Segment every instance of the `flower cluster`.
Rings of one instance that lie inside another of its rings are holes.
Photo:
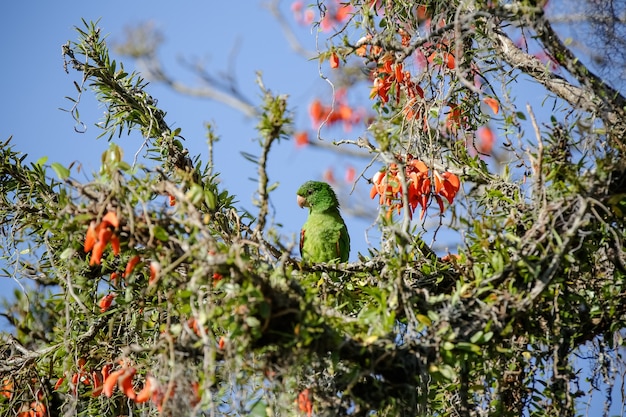
[[[325,3],[325,11],[320,22],[320,27],[323,32],[327,32],[336,26],[344,23],[350,16],[353,11],[353,7],[348,3],[346,3],[341,0],[336,0]],[[295,20],[300,24],[308,26],[312,23],[315,17],[314,11],[310,8],[305,9],[304,2],[301,0],[297,0],[292,3],[291,7]]]
[[[403,107],[403,113],[408,120],[417,119],[423,116],[422,107],[423,109],[424,92],[420,85],[413,80],[410,72],[404,69],[402,62],[396,62],[391,54],[386,54],[379,59],[379,66],[373,73],[373,84],[370,93],[370,98],[378,97],[383,104],[387,104],[391,99],[395,99],[396,104],[399,104],[403,93],[407,103]],[[427,126],[426,122],[423,126]]]
[[[454,55],[450,52],[446,41],[442,41],[434,46],[433,50],[427,59],[428,63],[434,65],[449,69],[454,70],[456,66],[456,61]],[[431,46],[428,42],[425,47]]]
[[[94,220],[90,223],[85,237],[84,248],[85,253],[91,252],[90,266],[100,265],[102,256],[106,247],[110,243],[114,254],[117,256],[120,252],[120,243],[119,238],[116,232],[119,226],[119,221],[115,212],[109,210],[103,217],[98,225]]]
[[[95,370],[91,372],[85,370],[85,360],[81,358],[77,362],[78,368],[78,372],[74,373],[71,378],[71,387],[75,395],[80,385],[84,386],[91,387],[91,397],[98,397],[103,395],[108,398],[112,397],[116,387],[129,399],[138,404],[150,401],[161,411],[166,400],[165,391],[157,379],[149,375],[146,376],[143,388],[137,391],[133,382],[137,369],[124,362],[120,362],[120,368],[112,372],[113,364],[105,364],[99,371]],[[193,384],[194,397],[191,403],[196,403],[199,401],[197,384]],[[54,390],[59,390],[63,385],[66,378],[62,377],[55,383]],[[174,392],[171,390],[170,395]]]
[[[43,401],[44,399],[44,392],[40,389],[35,393],[36,397],[36,400],[28,402],[23,402],[20,406],[17,412],[17,417],[44,417],[48,416],[47,409]],[[0,395],[10,400],[13,399],[13,395],[16,391],[14,385],[14,381],[12,377],[8,377],[2,380],[2,386],[0,389]]]
[[[335,102],[333,106],[323,104],[319,99],[314,99],[309,108],[309,113],[313,127],[316,128],[325,123],[330,126],[339,122],[343,122],[344,131],[350,131],[353,125],[360,122],[363,117],[364,110],[356,110],[347,103],[347,94],[345,89],[337,89],[335,96]]]
[[[406,192],[409,208],[409,213],[411,217],[419,205],[422,209],[420,217],[422,220],[433,198],[437,202],[442,213],[445,209],[443,199],[444,197],[451,205],[460,187],[459,177],[448,171],[441,173],[433,169],[431,175],[426,164],[407,153],[405,169],[406,191],[403,187],[398,165],[394,162],[386,168],[376,173],[372,179],[373,186],[370,192],[371,199],[379,195],[379,204],[387,207],[387,217],[391,216],[395,209],[399,213],[403,206],[403,196]]]
[[[306,413],[307,417],[311,417],[313,410],[312,396],[310,391],[311,390],[307,388],[299,393],[298,398],[298,408],[300,412]]]

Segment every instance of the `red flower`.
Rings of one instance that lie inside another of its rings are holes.
[[[331,54],[330,61],[330,68],[335,69],[339,67],[339,59],[338,55],[334,52]]]
[[[120,369],[115,371],[107,376],[104,381],[103,387],[103,391],[102,391],[104,395],[110,398],[117,383],[119,377],[126,369]]]
[[[126,266],[125,271],[122,275],[123,277],[127,278],[132,272],[141,259],[138,255],[136,255],[129,259],[129,260]]]
[[[435,192],[440,195],[446,198],[451,205],[456,194],[460,188],[460,182],[458,177],[454,174],[446,171],[442,175],[435,171]]]
[[[96,397],[100,395],[102,393],[103,389],[103,379],[100,374],[93,370],[92,374],[93,388],[92,393],[92,397]]]
[[[107,295],[103,296],[99,302],[100,312],[103,313],[107,311],[110,307],[112,303],[116,296],[116,294],[112,293]]]
[[[491,154],[495,140],[495,135],[491,129],[487,126],[483,126],[477,130],[476,135],[479,140],[476,146],[478,152],[488,155]]]
[[[119,221],[115,212],[109,211],[104,216],[100,224],[96,225],[95,221],[92,221],[89,226],[85,237],[84,248],[85,253],[92,252],[90,262],[90,266],[96,265],[100,265],[102,256],[106,247],[110,242],[115,255],[119,255],[120,251],[120,244],[119,237],[114,233],[119,227]]]
[[[91,221],[86,234],[84,245],[84,252],[86,253],[90,252],[93,248],[97,240],[96,223],[95,221]]]
[[[136,403],[142,403],[146,402],[151,399],[154,393],[159,389],[158,384],[155,378],[151,376],[147,376],[145,380],[144,386],[142,390],[136,395],[135,400]]]
[[[299,393],[298,398],[298,409],[303,412],[307,413],[307,416],[311,416],[313,409],[312,401],[312,397],[311,393],[309,389],[306,389]]]
[[[160,263],[155,261],[151,261],[150,266],[150,271],[149,286],[155,285],[159,278],[161,268]]]
[[[345,178],[345,182],[350,183],[351,183],[355,180],[356,172],[355,168],[352,166],[348,166],[347,170],[346,168]]]
[[[5,397],[9,400],[11,399],[14,391],[14,383],[13,381],[9,376],[2,381],[2,388],[0,388],[0,395],[4,396]]]
[[[117,383],[120,390],[130,399],[135,399],[136,395],[133,388],[132,380],[136,372],[135,368],[126,366],[108,375],[104,381],[102,391],[106,396],[110,398]]]
[[[496,99],[489,97],[485,97],[483,100],[483,102],[489,106],[493,112],[493,113],[497,115],[499,111],[499,103]]]
[[[134,400],[136,397],[136,393],[134,392],[132,380],[136,372],[136,369],[131,367],[132,368],[125,368],[123,373],[119,374],[118,383],[119,388],[129,399]]]
[[[294,135],[296,146],[301,147],[307,145],[309,142],[309,137],[307,132],[306,131],[302,131],[294,134]]]

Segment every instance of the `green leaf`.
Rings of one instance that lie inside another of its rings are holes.
[[[261,326],[260,325],[260,321],[257,318],[253,316],[250,316],[245,318],[245,321],[248,326],[252,328]]]
[[[481,354],[481,350],[479,346],[475,344],[466,342],[460,342],[455,345],[457,349],[469,352],[479,355]]]
[[[202,201],[203,197],[203,187],[198,184],[193,184],[186,194],[186,198],[195,206],[196,206]]]
[[[157,225],[153,229],[153,231],[154,237],[161,241],[165,242],[169,240],[169,235],[167,231],[167,230],[162,227]]]
[[[68,246],[60,255],[60,259],[66,260],[64,259],[70,259],[73,255],[75,251],[73,248],[69,247]]]
[[[68,178],[70,174],[70,170],[61,164],[57,162],[51,163],[51,167],[55,172],[60,180],[64,180]]]
[[[250,410],[248,414],[247,415],[251,417],[267,417],[268,415],[267,410],[268,408],[266,403],[260,399],[259,399]]]

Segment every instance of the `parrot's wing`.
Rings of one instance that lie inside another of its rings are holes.
[[[337,257],[343,262],[347,262],[349,257],[350,247],[350,239],[346,225],[344,224],[340,231],[339,238],[337,244]]]

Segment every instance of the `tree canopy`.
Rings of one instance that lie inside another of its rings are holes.
[[[155,54],[160,39],[151,32],[135,32],[116,52],[147,64],[144,75],[114,59],[98,23],[83,21],[63,49],[66,72],[79,77],[67,113],[80,123],[81,95],[93,94],[105,109],[100,135],[111,144],[102,155],[99,171],[80,181],[77,167],[28,161],[8,137],[2,144],[0,167],[3,275],[32,279],[33,285],[6,299],[3,313],[13,330],[2,334],[0,365],[0,408],[4,415],[214,415],[547,416],[583,414],[592,398],[602,399],[605,415],[625,397],[613,398],[615,380],[623,375],[623,332],[625,321],[626,99],[615,66],[623,66],[624,6],[613,2],[582,1],[567,14],[557,14],[547,0],[454,0],[450,1],[319,0],[315,6],[293,3],[295,23],[315,27],[318,48],[312,74],[325,78],[334,91],[332,98],[317,97],[310,103],[311,128],[296,126],[289,95],[277,94],[258,77],[261,100],[257,105],[227,86],[212,83],[205,97],[225,102],[257,120],[258,148],[242,154],[257,167],[258,189],[253,207],[239,208],[237,190],[223,188],[212,155],[192,155],[185,147],[184,127],[173,129],[157,99],[148,94],[146,77],[182,90],[163,70]],[[285,140],[361,157],[364,162],[352,180],[381,205],[375,223],[381,238],[349,263],[303,263],[280,234],[280,226],[269,212],[274,188],[266,175],[272,148]],[[125,155],[124,139],[138,132],[146,142],[133,161]],[[539,108],[520,100],[519,85],[539,91],[543,99]],[[441,253],[426,242],[425,236],[455,242],[455,253]],[[370,103],[363,112],[350,102],[364,92]],[[214,126],[206,126],[210,150],[218,135]],[[341,137],[340,125],[350,126],[356,137]],[[276,11],[280,25],[294,25]],[[574,21],[581,33],[566,35]]]

